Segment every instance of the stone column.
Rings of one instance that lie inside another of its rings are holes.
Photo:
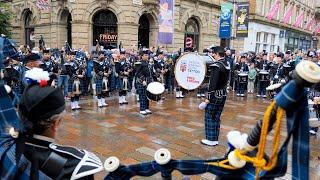
[[[130,48],[131,44],[136,44],[137,46],[135,47],[138,47],[138,32],[139,24],[131,23],[118,23],[118,45],[121,41],[123,46],[125,49]]]
[[[74,49],[83,48],[83,47],[88,50],[92,45],[92,27],[88,21],[72,21],[72,48]]]

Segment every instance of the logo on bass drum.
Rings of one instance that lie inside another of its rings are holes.
[[[185,63],[181,63],[180,67],[180,71],[183,72],[185,72],[187,69],[187,64]]]

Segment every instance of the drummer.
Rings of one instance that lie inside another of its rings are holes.
[[[258,92],[257,97],[261,97],[266,98],[266,86],[267,88],[270,82],[270,79],[269,72],[268,72],[270,67],[270,63],[268,63],[267,57],[267,53],[264,53],[261,60],[258,65],[259,77],[259,88]]]
[[[209,67],[213,68],[210,74],[210,78],[208,90],[208,95],[205,101],[198,106],[202,109],[205,109],[205,139],[201,139],[201,143],[208,146],[215,146],[219,144],[218,139],[219,139],[220,125],[220,117],[226,100],[227,92],[228,81],[230,69],[230,64],[225,58],[225,51],[223,47],[219,46],[214,47],[214,58],[218,61],[213,64]]]
[[[140,68],[138,68],[136,73],[137,83],[137,91],[139,95],[140,109],[140,114],[145,115],[150,114],[152,113],[149,108],[149,101],[147,98],[146,93],[147,85],[152,81],[152,77],[151,72],[149,68],[149,62],[148,64],[149,58],[149,50],[145,48],[144,48],[141,53],[142,53],[141,62]]]
[[[245,91],[247,87],[247,81],[242,78],[241,77],[240,79],[241,75],[247,74],[249,70],[247,63],[247,57],[244,55],[242,55],[239,63],[236,63],[236,65],[235,69],[238,75],[238,79],[237,92],[237,96],[245,97]],[[247,76],[243,78],[246,78],[246,80],[248,76]]]

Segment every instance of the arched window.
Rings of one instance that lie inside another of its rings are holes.
[[[25,39],[25,44],[31,46],[29,47],[33,48],[35,44],[35,40],[34,29],[32,18],[32,12],[29,10],[28,10],[25,15],[24,23]]]
[[[185,29],[185,48],[190,47],[191,47],[195,50],[198,50],[199,48],[199,33],[200,35],[199,25],[196,19],[194,18],[189,18],[186,24]]]
[[[105,48],[109,48],[111,47],[116,48],[117,46],[118,35],[117,30],[117,19],[116,15],[112,12],[108,10],[104,10],[96,13],[93,18],[93,45],[96,45],[96,40],[98,40],[100,44],[101,46],[102,44]]]

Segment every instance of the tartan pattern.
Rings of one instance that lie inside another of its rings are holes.
[[[95,80],[96,88],[96,92],[97,94],[101,94],[102,93],[103,79],[97,78]]]
[[[141,85],[143,84],[138,83],[136,84],[137,86],[137,92],[139,95],[140,111],[146,111],[144,110],[149,109],[149,100],[147,99],[146,92],[146,88],[148,87]]]
[[[68,81],[68,93],[72,93],[73,91],[73,86],[74,80],[70,78]],[[80,79],[80,87],[79,87],[81,92],[83,92],[84,88],[84,83],[82,79]]]
[[[220,128],[220,117],[223,110],[224,105],[226,100],[226,96],[222,96],[224,97],[218,98],[214,97],[206,107],[205,112],[205,135],[207,140],[214,141],[218,141]]]

